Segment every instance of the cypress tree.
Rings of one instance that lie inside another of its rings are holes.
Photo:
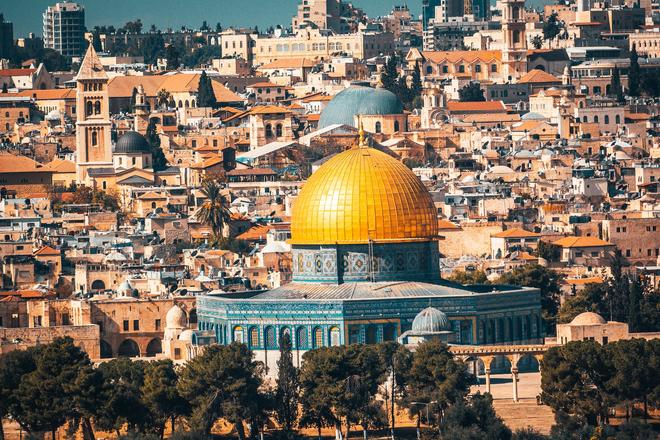
[[[151,148],[152,160],[152,166],[154,171],[156,172],[164,170],[167,166],[167,161],[160,145],[160,139],[158,134],[156,130],[156,125],[154,120],[151,120],[147,128],[146,133],[146,138]]]
[[[280,358],[277,363],[278,367],[277,389],[275,396],[276,415],[278,421],[288,435],[294,427],[298,416],[298,410],[300,387],[298,372],[297,368],[293,364],[290,335],[286,333],[281,337],[280,348]]]
[[[623,94],[620,77],[620,73],[618,67],[615,67],[612,74],[611,89],[611,93],[615,95],[618,102],[623,102]]]
[[[198,107],[214,107],[218,104],[213,90],[211,80],[208,76],[204,70],[200,76],[197,97]]]
[[[638,60],[638,56],[635,45],[634,43],[630,55],[630,65],[628,75],[628,88],[629,90],[628,95],[636,97],[640,95],[640,69]]]

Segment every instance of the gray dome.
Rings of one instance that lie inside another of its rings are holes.
[[[114,152],[116,154],[125,154],[150,153],[150,147],[145,137],[139,133],[134,131],[129,131],[121,136],[117,141],[115,145]]]
[[[451,330],[451,326],[447,317],[446,314],[433,307],[428,307],[421,311],[414,319],[412,325],[412,331],[416,333],[437,333]]]
[[[354,115],[378,115],[399,114],[403,114],[403,105],[396,95],[389,91],[383,88],[374,88],[362,86],[351,86],[336,95],[333,98],[322,112],[320,118],[318,126],[319,129],[335,124],[343,124],[355,127]]]
[[[521,120],[546,120],[547,118],[541,114],[536,112],[528,112],[521,116]]]

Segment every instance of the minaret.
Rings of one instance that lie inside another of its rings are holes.
[[[527,47],[525,31],[525,23],[524,16],[525,0],[501,0],[502,14],[502,27],[504,46],[502,53],[502,61],[504,77],[504,81],[514,81],[524,75],[527,71]]]
[[[572,85],[572,81],[570,69],[568,65],[569,64],[567,64],[564,69],[562,76],[562,85],[566,88],[570,87]]]
[[[568,97],[568,89],[563,89],[561,97],[558,110],[559,110],[559,123],[558,128],[559,134],[561,139],[569,139],[571,136],[570,130],[571,128],[571,119],[570,110],[571,108]]]
[[[90,184],[88,169],[93,168],[112,167],[111,123],[109,113],[108,77],[91,43],[83,60],[76,79],[77,83],[76,104],[77,111],[76,134],[76,167],[78,184]]]
[[[137,92],[135,97],[134,112],[134,131],[135,131],[141,134],[145,134],[148,126],[149,121],[149,117],[148,106],[146,100],[146,94],[143,85],[140,84],[137,88]]]

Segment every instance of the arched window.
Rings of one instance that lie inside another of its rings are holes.
[[[94,113],[96,114],[100,114],[101,112],[101,105],[100,101],[96,100],[94,106]]]
[[[615,122],[616,124],[620,124],[621,122],[620,115],[615,115]]]
[[[308,335],[307,328],[305,327],[299,327],[296,331],[296,347],[299,349],[307,349],[308,347]]]
[[[587,123],[588,122],[588,118],[585,114],[585,116],[583,116],[583,123]]]
[[[594,123],[599,123],[599,119],[598,115],[595,115],[593,119],[594,121]]]
[[[185,108],[189,108],[189,102],[187,99],[185,102]]]
[[[265,128],[265,136],[268,138],[273,136],[272,127],[272,125],[271,124],[267,124]]]
[[[280,346],[282,342],[281,342],[285,336],[288,336],[289,340],[289,342],[292,346],[293,342],[293,341],[291,333],[291,329],[288,327],[284,327],[280,329],[279,339],[280,343]]]
[[[426,67],[426,74],[430,74],[429,75],[433,73],[433,69],[432,66],[428,65]]]
[[[7,117],[7,119],[10,115],[10,113],[9,112],[5,112],[5,117]]]
[[[257,327],[252,327],[250,330],[250,336],[249,340],[251,349],[259,346],[259,332]]]
[[[235,326],[233,330],[233,336],[234,342],[243,343],[244,341],[243,330],[241,326]]]
[[[382,131],[382,129],[381,122],[376,122],[375,127],[375,132],[377,133],[381,133]]]
[[[91,101],[87,101],[86,104],[86,110],[85,114],[88,116],[92,115],[93,111],[93,104]]]
[[[196,106],[196,101],[193,99],[191,102],[191,106],[194,107]]]
[[[183,104],[181,100],[179,100],[178,103],[178,107],[181,108],[183,107]]]
[[[134,156],[132,159],[132,165],[136,165],[136,159]]]
[[[395,132],[399,132],[400,130],[400,125],[398,121],[394,121],[394,130]]]
[[[604,122],[605,124],[609,124],[610,122],[609,115],[605,115],[604,118]]]
[[[314,342],[313,348],[318,348],[323,347],[323,333],[321,328],[320,327],[316,327],[313,331],[313,344]]]
[[[96,130],[93,130],[91,133],[91,144],[92,146],[96,146],[98,143],[98,134]]]
[[[340,344],[340,331],[338,327],[334,326],[332,327],[331,327],[329,332],[330,342],[330,346],[339,346]]]
[[[277,124],[276,127],[276,137],[281,137],[283,133],[282,124]]]
[[[269,326],[265,328],[265,347],[269,349],[277,347],[275,335],[275,331],[274,327],[270,326]]]

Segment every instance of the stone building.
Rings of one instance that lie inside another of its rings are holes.
[[[653,339],[660,337],[660,333],[630,333],[627,323],[612,321],[606,321],[603,317],[596,313],[590,312],[584,312],[573,319],[569,324],[557,324],[557,335],[556,339],[558,343],[563,344],[574,341],[592,340],[604,345],[611,342],[636,338]]]

